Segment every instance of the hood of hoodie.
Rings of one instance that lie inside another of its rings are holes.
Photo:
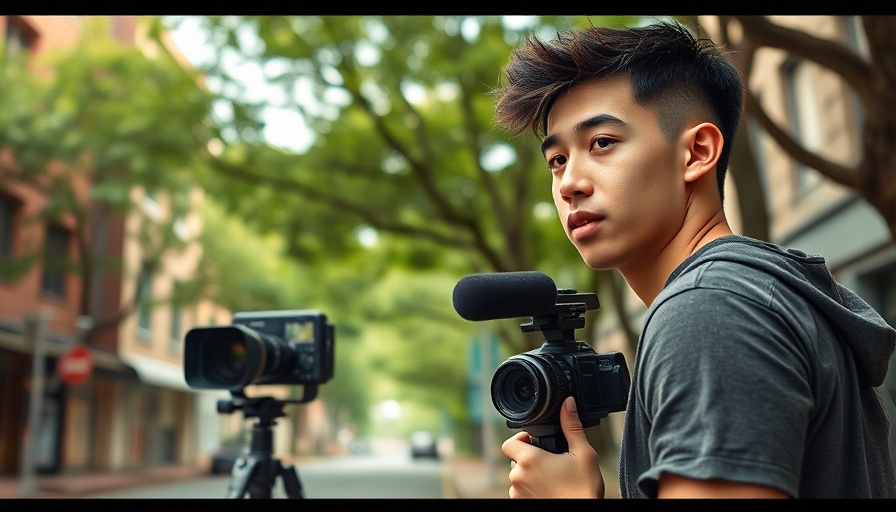
[[[838,283],[831,274],[822,257],[808,255],[804,252],[737,235],[731,235],[714,240],[701,248],[679,266],[670,277],[669,281],[702,263],[711,251],[713,259],[727,260],[766,271],[774,275],[824,314],[839,332],[839,337],[849,348],[853,355],[860,373],[871,385],[878,387],[884,382],[888,369],[889,361],[896,348],[896,330],[885,321],[878,312],[854,292]]]

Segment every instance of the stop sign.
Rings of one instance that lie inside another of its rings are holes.
[[[57,363],[57,373],[62,380],[67,384],[72,385],[81,384],[89,380],[92,374],[94,365],[92,355],[88,347],[82,344],[76,344],[67,350],[60,358]]]

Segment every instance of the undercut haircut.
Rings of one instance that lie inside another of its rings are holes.
[[[635,102],[656,112],[663,136],[670,142],[691,120],[712,122],[723,135],[723,145],[717,167],[717,181],[720,197],[724,198],[724,183],[733,142],[743,110],[744,92],[742,79],[727,50],[708,39],[695,37],[687,28],[676,22],[664,21],[638,27],[616,28],[593,26],[562,31],[552,40],[544,42],[531,34],[514,50],[502,74],[502,82],[495,92],[497,99],[494,119],[497,125],[518,134],[530,129],[541,140],[546,135],[548,114],[556,98],[576,85],[591,79],[621,76],[628,76]]]

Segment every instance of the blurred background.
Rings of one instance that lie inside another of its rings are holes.
[[[276,455],[286,460],[396,450],[426,458],[435,444],[436,458],[473,459],[504,469],[500,443],[513,433],[494,409],[488,391],[493,370],[509,356],[539,347],[544,338],[520,331],[520,318],[471,323],[457,316],[450,301],[454,285],[468,273],[540,270],[562,287],[599,294],[600,309],[590,313],[579,337],[600,352],[621,351],[631,363],[644,308],[617,272],[588,270],[561,230],[550,195],[550,177],[533,135],[511,136],[493,126],[494,90],[512,47],[531,33],[547,39],[563,28],[588,25],[622,26],[656,20],[646,16],[76,16],[0,15],[2,42],[0,94],[0,478],[24,481],[20,494],[35,493],[34,475],[64,476],[176,467],[227,468],[246,445],[251,424],[239,412],[219,414],[215,403],[231,396],[224,390],[192,390],[183,379],[184,334],[196,326],[228,325],[236,312],[305,309],[324,311],[335,328],[335,371],[314,401],[288,408],[274,430]],[[824,256],[836,278],[862,295],[892,324],[896,323],[896,103],[896,18],[889,16],[688,16],[678,19],[731,48],[749,86],[747,110],[732,157],[724,207],[736,232]],[[588,434],[608,465],[614,465],[623,413],[612,414]],[[297,385],[247,387],[249,396],[300,397]],[[896,370],[881,390],[895,418]]]

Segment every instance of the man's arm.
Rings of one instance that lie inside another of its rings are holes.
[[[530,438],[526,432],[519,432],[506,441],[501,448],[513,462],[510,475],[511,487],[509,494],[511,498],[586,497],[604,497],[604,484],[598,463],[598,457],[588,442],[576,413],[574,399],[568,396],[560,413],[560,421],[571,451],[564,454],[551,454],[528,444]],[[698,480],[664,472],[659,478],[658,498],[788,498],[787,494],[773,487],[715,479]]]
[[[701,480],[684,477],[670,473],[663,473],[660,478],[658,489],[658,498],[767,498],[788,498],[787,494],[775,488],[754,484],[742,483],[716,479]]]

